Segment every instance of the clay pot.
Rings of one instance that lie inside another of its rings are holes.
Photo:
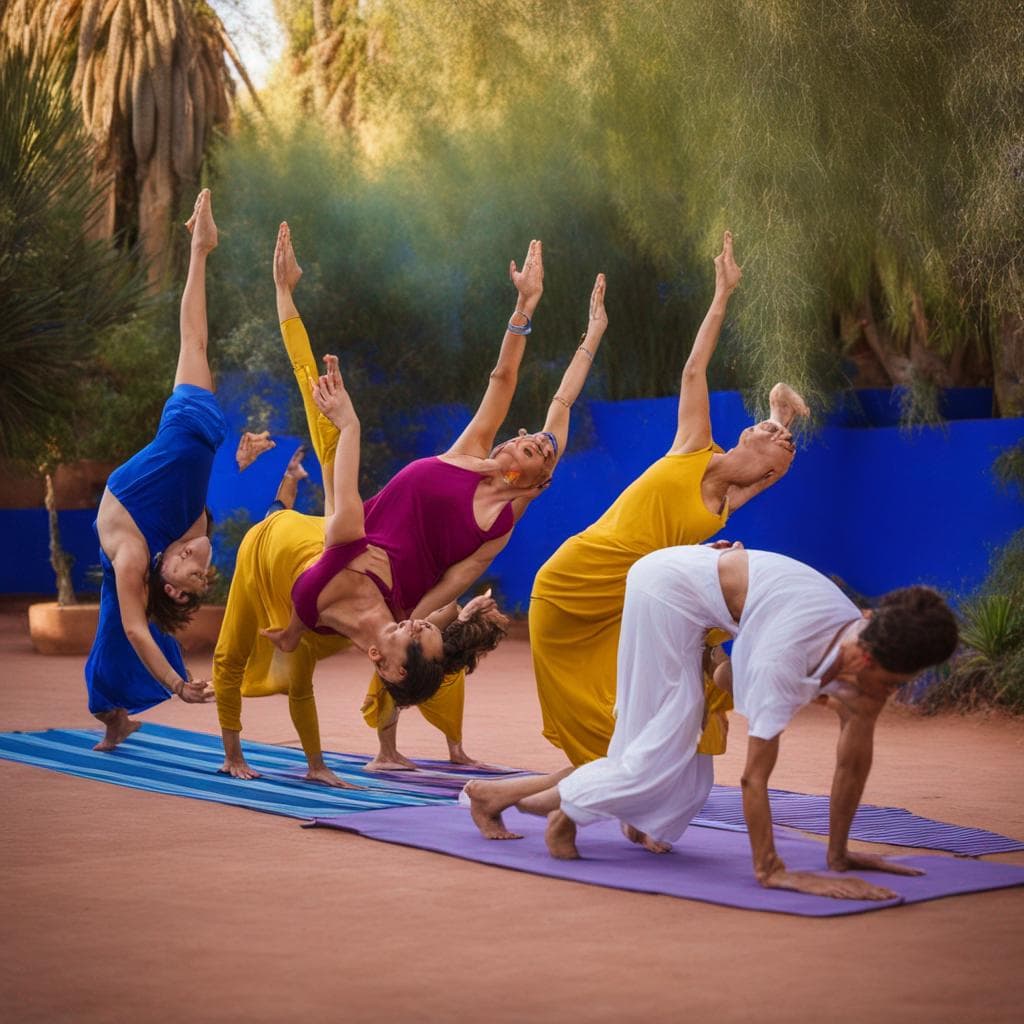
[[[28,609],[30,636],[33,645],[37,652],[48,655],[84,655],[89,652],[96,632],[99,609],[99,604],[85,604],[61,606],[56,601],[29,605]]]
[[[182,649],[187,653],[212,650],[216,645],[224,615],[225,607],[221,605],[202,605],[194,614],[190,623],[185,629],[175,635]]]
[[[99,604],[87,604],[61,606],[55,601],[30,605],[28,609],[31,642],[38,653],[49,655],[86,655],[90,651],[97,628]],[[216,644],[224,614],[224,605],[204,605],[198,609],[188,627],[176,635],[183,650],[189,653],[212,650]]]

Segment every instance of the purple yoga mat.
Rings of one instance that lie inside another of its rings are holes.
[[[354,832],[368,838],[428,850],[500,867],[574,881],[633,891],[669,895],[739,908],[816,917],[846,915],[966,893],[1024,885],[1024,868],[938,855],[920,855],[894,858],[899,862],[924,869],[924,876],[907,877],[875,872],[856,872],[860,876],[900,894],[900,899],[882,902],[840,900],[761,888],[753,878],[747,832],[732,826],[690,827],[669,855],[653,855],[624,840],[616,822],[603,822],[579,831],[577,843],[582,860],[558,861],[548,855],[543,841],[544,819],[507,811],[504,820],[508,827],[526,837],[512,842],[483,840],[465,809],[443,806],[384,809],[316,820],[316,825]],[[776,834],[777,851],[790,869],[824,871],[825,846],[819,842]]]

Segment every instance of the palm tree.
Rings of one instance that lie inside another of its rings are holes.
[[[89,228],[95,225],[100,195],[92,180],[90,144],[71,101],[68,69],[13,46],[0,56],[0,457],[17,459],[40,471],[47,481],[47,506],[51,513],[51,561],[58,576],[61,604],[73,599],[67,561],[60,547],[49,474],[56,464],[73,453],[93,417],[83,401],[90,375],[97,373],[94,358],[97,339],[111,327],[130,318],[145,300],[145,281],[132,260],[126,260],[111,241],[87,238]]]
[[[55,0],[41,5],[34,0],[12,0],[3,18],[3,33],[9,41],[28,42],[52,59],[66,58],[74,67],[72,87],[85,127],[94,142],[96,180],[103,183],[103,207],[95,229],[105,238],[121,231],[137,237],[149,266],[151,285],[160,287],[169,268],[170,223],[184,195],[195,189],[202,163],[216,129],[228,125],[235,86],[228,68],[229,59],[254,96],[254,90],[221,21],[205,0]]]

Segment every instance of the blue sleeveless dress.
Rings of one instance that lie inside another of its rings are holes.
[[[106,485],[127,510],[146,541],[151,558],[155,558],[166,546],[186,533],[204,510],[215,452],[227,434],[227,423],[213,394],[195,385],[177,385],[164,407],[155,439],[111,474]],[[129,642],[122,625],[113,566],[101,546],[99,555],[103,572],[97,633],[85,667],[90,712],[95,713],[121,708],[132,714],[143,711],[169,698],[170,692],[149,673]],[[186,672],[179,644],[150,623],[150,632],[167,659],[184,679]]]

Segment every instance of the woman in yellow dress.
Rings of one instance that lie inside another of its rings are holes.
[[[706,370],[717,344],[729,297],[743,276],[734,259],[731,233],[725,232],[722,254],[715,258],[716,293],[682,372],[677,431],[669,451],[631,484],[594,525],[565,541],[537,573],[532,591],[529,615],[531,645],[545,738],[563,750],[575,767],[605,755],[614,727],[617,651],[627,572],[639,558],[659,548],[703,542],[723,528],[730,513],[776,482],[789,468],[795,451],[788,428],[795,416],[808,414],[802,399],[786,385],[776,385],[771,394],[772,419],[744,430],[734,448],[725,453],[712,439]],[[713,686],[707,674],[708,721],[698,749],[703,753],[723,753],[725,746],[725,710],[732,706],[726,693]],[[721,642],[725,634],[709,635],[709,645]]]

